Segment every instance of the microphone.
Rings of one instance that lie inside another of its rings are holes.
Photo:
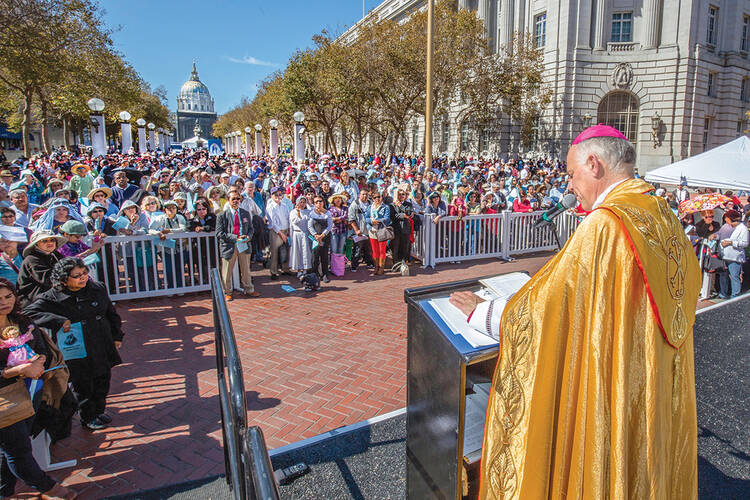
[[[567,193],[555,206],[543,213],[541,217],[534,222],[533,226],[535,229],[545,225],[551,223],[553,219],[561,214],[567,209],[574,208],[577,204],[577,199],[575,195],[571,193]]]

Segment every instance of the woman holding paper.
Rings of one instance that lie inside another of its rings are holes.
[[[65,359],[74,393],[80,403],[79,413],[83,427],[90,430],[102,429],[112,421],[111,417],[105,413],[106,401],[110,386],[111,368],[122,362],[118,352],[122,342],[121,318],[114,308],[103,284],[89,279],[88,270],[81,259],[68,256],[57,263],[52,273],[52,288],[38,296],[24,311],[37,325],[50,329],[56,342],[61,334],[72,332],[78,341],[82,338],[82,348]]]

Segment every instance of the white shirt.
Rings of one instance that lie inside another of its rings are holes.
[[[281,202],[277,203],[273,198],[269,199],[266,206],[266,216],[268,220],[269,228],[277,233],[283,230],[289,230],[289,219],[291,211],[294,208],[290,201],[285,197],[283,197]],[[284,202],[286,199],[287,203]]]
[[[622,183],[630,179],[626,178],[616,182],[612,184],[601,193],[594,203],[591,210],[593,210],[600,206],[604,201],[607,195],[618,186]]]
[[[730,261],[744,263],[746,259],[745,254],[745,249],[750,243],[750,233],[747,228],[743,223],[739,223],[734,229],[729,239],[732,243],[731,245],[723,248],[722,253],[722,259]]]

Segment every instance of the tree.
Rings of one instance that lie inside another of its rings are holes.
[[[0,10],[12,13],[16,22],[9,22],[4,17],[0,23],[0,41],[0,81],[19,95],[23,103],[21,124],[25,154],[29,154],[28,130],[31,124],[32,110],[35,95],[39,95],[44,87],[53,84],[67,73],[75,59],[111,46],[109,32],[104,28],[98,6],[90,0],[1,0]],[[46,113],[47,103],[42,103]]]

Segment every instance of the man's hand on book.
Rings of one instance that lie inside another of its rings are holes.
[[[471,314],[479,303],[485,301],[470,291],[461,291],[451,294],[449,299],[450,303],[460,310],[467,316],[471,315]]]

